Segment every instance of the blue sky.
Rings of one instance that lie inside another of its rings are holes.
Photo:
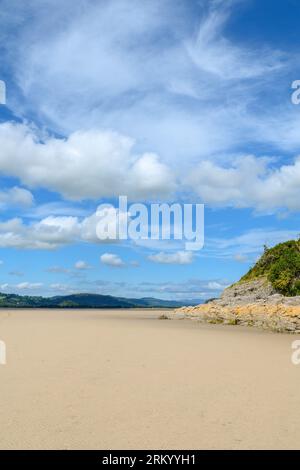
[[[255,262],[265,244],[270,245],[299,236],[300,136],[300,107],[291,103],[292,82],[300,78],[299,2],[295,0],[143,0],[79,0],[75,2],[68,0],[2,0],[0,22],[0,78],[6,82],[8,102],[0,107],[0,277],[0,290],[6,292],[52,295],[84,291],[135,297],[150,296],[179,299],[204,299],[218,295],[223,288],[239,278]],[[169,201],[205,204],[205,248],[186,257],[179,243],[136,244],[132,242],[102,243],[96,238],[95,213],[99,204],[108,201],[114,204],[123,193],[132,202]]]

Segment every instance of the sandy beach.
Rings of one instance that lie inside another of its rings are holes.
[[[188,320],[158,320],[160,311],[124,310],[1,310],[0,315],[0,340],[5,341],[7,348],[7,364],[0,366],[0,448],[5,449],[258,449],[300,448],[300,367],[291,364],[291,343],[297,336],[270,333],[248,328],[218,325],[207,325]]]

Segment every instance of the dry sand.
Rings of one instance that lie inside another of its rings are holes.
[[[291,365],[291,342],[298,337],[235,327],[199,324],[188,320],[158,321],[159,311],[31,310],[1,310],[0,315],[0,339],[5,341],[7,346],[7,366],[0,366],[0,449],[7,449],[152,449],[178,449],[300,448],[300,366]]]

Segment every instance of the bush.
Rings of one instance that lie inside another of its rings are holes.
[[[276,245],[274,248],[267,249],[266,247],[262,256],[256,264],[240,281],[249,281],[261,277],[265,277],[269,280],[276,291],[286,296],[291,296],[300,295],[300,241],[290,241]]]

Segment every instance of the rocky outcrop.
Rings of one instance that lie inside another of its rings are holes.
[[[223,306],[234,306],[245,305],[254,303],[258,305],[265,304],[269,304],[273,305],[279,304],[295,306],[300,305],[300,296],[291,297],[287,297],[277,293],[269,281],[265,277],[251,281],[245,282],[239,282],[231,286],[224,290],[220,298],[214,301],[216,304]]]
[[[181,318],[187,318],[214,323],[237,324],[260,327],[282,332],[295,332],[300,333],[300,238],[296,240],[291,240],[277,245],[272,248],[264,247],[264,251],[261,257],[239,281],[224,291],[220,298],[195,307],[184,307],[175,311],[173,316]]]
[[[194,307],[183,307],[174,311],[169,318],[186,318],[198,321],[219,324],[251,326],[262,328],[278,332],[300,333],[300,297],[285,297],[277,293],[272,286],[264,277],[253,281],[245,282],[240,282],[226,289],[219,299]]]
[[[213,302],[208,304],[194,307],[183,307],[174,311],[174,313],[169,314],[169,318],[189,319],[214,324],[220,324],[250,326],[266,329],[278,332],[300,333],[300,306],[290,306],[279,304],[260,304],[250,304],[233,307],[223,307],[217,303]]]
[[[276,295],[276,293],[272,286],[265,278],[260,279],[248,282],[240,282],[233,285],[224,290],[220,298],[214,301],[223,306],[243,305],[258,302],[263,302],[268,300],[271,296]]]

